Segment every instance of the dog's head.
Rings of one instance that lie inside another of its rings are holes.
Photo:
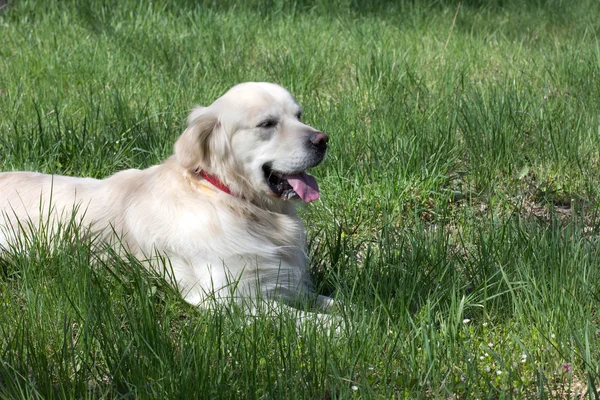
[[[327,135],[301,122],[302,111],[289,92],[276,84],[248,82],[235,86],[209,106],[195,108],[188,119],[188,127],[175,144],[175,153],[178,163],[188,171],[202,170],[219,178],[236,195],[249,199],[267,197],[277,200],[301,199],[306,202],[315,201],[320,193],[315,179],[305,171],[319,164],[325,157],[328,139]]]

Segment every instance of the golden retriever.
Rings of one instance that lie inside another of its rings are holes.
[[[275,84],[250,82],[237,85],[207,107],[197,107],[189,115],[187,128],[175,143],[174,154],[161,164],[142,170],[132,169],[119,172],[103,180],[50,175],[28,172],[0,172],[0,251],[10,246],[20,236],[37,232],[40,221],[45,221],[48,232],[74,217],[105,243],[122,247],[153,268],[166,268],[156,261],[156,254],[167,257],[179,290],[186,301],[200,306],[208,296],[219,299],[252,297],[258,295],[292,304],[298,301],[313,301],[320,309],[332,306],[332,298],[315,295],[309,277],[304,228],[294,209],[297,202],[312,202],[320,196],[317,181],[305,171],[316,166],[325,158],[329,136],[301,122],[301,109],[288,91]]]

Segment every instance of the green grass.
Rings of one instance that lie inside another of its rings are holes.
[[[66,237],[49,242],[35,236],[0,259],[0,398],[452,398],[596,398],[600,384],[600,121],[600,3],[592,0],[398,1],[325,0],[215,1],[13,1],[0,12],[0,170],[25,170],[104,177],[123,168],[152,166],[168,156],[193,104],[208,104],[235,83],[254,80],[274,81],[290,89],[304,108],[306,121],[332,136],[327,162],[314,171],[322,190],[322,201],[301,210],[308,231],[313,271],[320,293],[333,295],[348,307],[339,313],[348,326],[337,338],[309,323],[297,334],[293,316],[246,318],[234,307],[208,311],[187,306],[163,278],[145,272],[134,261],[98,255],[90,242],[77,238],[77,226],[65,226]]]

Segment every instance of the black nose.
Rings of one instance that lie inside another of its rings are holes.
[[[322,152],[326,151],[329,138],[328,135],[324,134],[325,133],[318,131],[316,131],[311,134],[310,138],[310,142],[318,151]]]

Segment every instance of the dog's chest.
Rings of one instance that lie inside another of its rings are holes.
[[[246,229],[249,233],[256,237],[262,237],[266,240],[277,246],[304,246],[304,230],[301,222],[296,216],[266,212],[262,211],[260,212],[255,212],[248,216],[245,221]]]
[[[246,210],[243,215],[237,214],[230,217],[237,218],[242,217],[240,223],[233,223],[234,228],[230,230],[225,226],[222,238],[229,243],[229,249],[240,255],[255,257],[259,259],[270,259],[276,262],[281,262],[293,264],[305,263],[305,236],[302,222],[294,215],[279,214],[261,210]]]
[[[226,259],[230,257],[254,257],[260,259],[272,259],[292,263],[303,262],[306,242],[302,223],[298,216],[271,212],[255,207],[239,207],[213,203],[213,207],[184,207],[188,212],[162,216],[160,224],[173,227],[154,241],[160,248],[176,254],[184,253],[191,257],[201,256],[209,259]],[[145,238],[149,238],[151,232],[137,232]]]

